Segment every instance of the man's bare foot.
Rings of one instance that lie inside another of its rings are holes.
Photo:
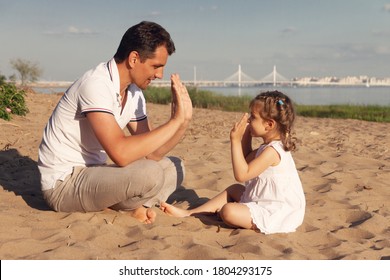
[[[186,217],[191,215],[190,211],[183,209],[178,208],[172,205],[165,202],[161,202],[160,207],[161,210],[165,213],[171,216],[178,217]]]
[[[129,211],[128,211],[132,217],[145,224],[150,224],[154,222],[156,217],[156,215],[155,211],[150,208],[146,208],[142,206],[136,209]]]

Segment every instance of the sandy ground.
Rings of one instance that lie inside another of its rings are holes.
[[[298,117],[296,125],[296,136],[298,140],[298,150],[293,153],[304,188],[307,201],[306,217],[303,224],[295,233],[266,235],[247,230],[233,229],[227,227],[214,217],[202,217],[176,218],[168,216],[157,209],[157,221],[150,225],[144,225],[124,214],[110,210],[94,213],[56,213],[47,207],[40,194],[37,155],[43,129],[60,96],[30,93],[26,97],[30,113],[24,117],[16,116],[9,122],[0,119],[0,259],[7,259],[142,259],[147,260],[158,259],[248,259],[295,260],[364,259],[377,260],[390,258],[390,124],[377,123],[353,120],[336,120]],[[239,119],[241,113],[222,112],[214,110],[195,109],[193,121],[184,139],[170,154],[184,158],[187,175],[182,186],[169,200],[182,208],[198,205],[234,182],[230,159],[229,131],[233,123]],[[169,118],[169,106],[148,104],[149,115],[156,126]]]

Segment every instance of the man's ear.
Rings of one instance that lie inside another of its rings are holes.
[[[128,66],[129,64],[130,68],[134,68],[134,67],[136,63],[139,59],[139,55],[137,51],[133,51],[129,54],[128,59]]]

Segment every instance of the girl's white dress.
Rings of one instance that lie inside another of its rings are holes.
[[[256,157],[260,155],[264,149],[271,146],[279,153],[281,160],[277,166],[271,166],[258,176],[244,183],[246,188],[241,198],[240,202],[246,205],[250,210],[251,216],[254,223],[260,231],[266,234],[294,232],[298,226],[302,224],[304,216],[306,202],[301,182],[293,159],[291,153],[284,150],[281,141],[274,141],[268,144],[260,146],[256,154]]]

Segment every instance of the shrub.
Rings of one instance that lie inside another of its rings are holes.
[[[2,81],[0,84],[0,118],[7,120],[11,120],[11,114],[20,115],[25,115],[28,113],[28,109],[25,103],[25,96],[26,94],[24,90],[17,88],[15,84]]]

